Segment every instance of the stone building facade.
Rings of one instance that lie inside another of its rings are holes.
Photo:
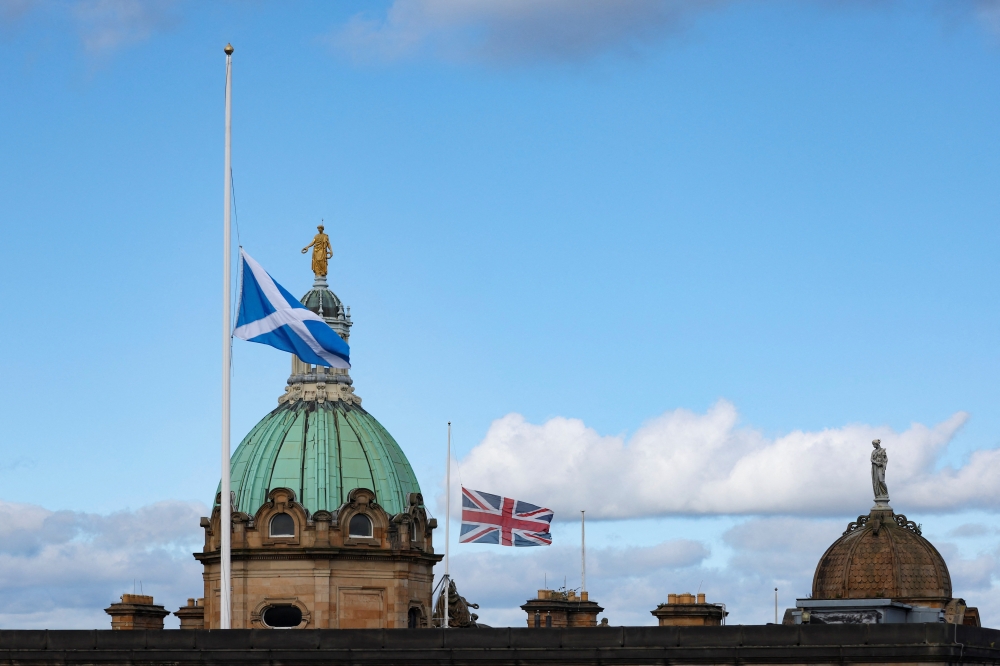
[[[433,566],[443,557],[434,553],[433,534],[437,521],[427,515],[417,479],[401,447],[379,422],[361,406],[348,370],[309,365],[292,355],[292,371],[276,408],[262,419],[241,442],[232,456],[232,605],[231,626],[235,629],[299,628],[322,629],[379,629],[429,626],[432,609]],[[203,551],[194,555],[204,566],[203,628],[220,628],[221,520],[218,493],[212,515],[201,519],[206,538]],[[345,342],[350,338],[351,312],[327,286],[325,276],[317,276],[313,288],[300,301],[319,315]],[[182,628],[198,627],[198,605],[177,611],[187,619]]]
[[[278,488],[269,492],[268,499],[253,515],[235,512],[232,539],[232,628],[398,628],[427,626],[430,615],[434,565],[441,557],[433,553],[432,533],[437,521],[427,518],[419,493],[410,494],[407,511],[391,515],[377,503],[374,491],[356,488],[348,493],[347,501],[335,510],[309,514],[289,488]],[[220,540],[218,534],[220,519],[218,506],[205,527],[205,550],[194,555],[204,566],[206,629],[218,628],[220,590],[219,559]]]

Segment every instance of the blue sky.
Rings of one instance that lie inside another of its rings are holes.
[[[445,423],[452,420],[463,481],[557,507],[557,517],[592,511],[595,558],[638,552],[631,571],[595,573],[590,586],[613,622],[648,623],[655,599],[701,585],[745,623],[766,621],[772,584],[804,597],[818,554],[867,505],[867,442],[873,432],[887,442],[896,509],[921,522],[950,562],[957,592],[991,619],[1000,496],[992,481],[1000,438],[996,301],[1000,154],[1000,10],[994,2],[699,2],[640,0],[633,3],[414,0],[386,3],[5,2],[0,10],[0,292],[8,314],[0,339],[0,497],[8,530],[39,531],[47,516],[73,511],[76,544],[128,555],[73,598],[56,595],[43,574],[68,544],[43,542],[4,554],[24,573],[2,578],[1,626],[105,626],[102,607],[157,556],[159,596],[172,605],[198,593],[200,577],[185,553],[199,543],[198,505],[209,502],[218,480],[219,348],[224,43],[234,44],[234,176],[240,241],[293,294],[311,286],[308,258],[299,253],[323,218],[334,246],[330,285],[353,310],[352,375],[364,404],[402,443],[436,512],[442,489]],[[494,624],[522,622],[517,607],[541,582],[508,597],[481,572],[522,567],[512,557],[528,557],[541,576],[574,578],[577,525],[565,522],[549,552],[454,551],[467,594]],[[275,404],[289,370],[286,354],[238,341],[234,348],[233,445]],[[108,536],[108,514],[136,519],[153,509],[174,515],[157,546],[142,550]],[[644,499],[602,515],[642,467],[638,451],[712,451],[685,461],[663,458],[664,476],[641,478]],[[771,553],[745,537],[754,529],[803,535]],[[743,484],[740,463],[756,459],[775,488]],[[550,443],[542,478],[529,474],[538,437]],[[620,468],[593,462],[618,445]],[[38,594],[51,599],[43,610],[25,611]],[[572,495],[572,479],[586,480],[587,496]],[[519,462],[499,472],[492,454]],[[826,465],[839,481],[809,476]]]

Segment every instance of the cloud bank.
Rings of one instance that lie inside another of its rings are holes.
[[[938,466],[945,447],[969,417],[963,411],[932,427],[915,424],[902,433],[886,427],[858,424],[812,432],[797,431],[771,440],[752,428],[739,426],[737,409],[724,399],[702,414],[682,409],[669,411],[645,424],[630,437],[601,435],[578,419],[556,417],[538,425],[515,413],[494,421],[484,439],[460,462],[462,478],[468,487],[512,496],[548,506],[559,516],[576,516],[582,508],[596,519],[616,519],[663,515],[764,514],[855,515],[867,511],[872,502],[869,459],[872,439],[880,438],[890,454],[887,480],[894,507],[902,513],[919,510],[940,512],[969,508],[1000,510],[1000,450],[977,450],[962,467]]]
[[[201,567],[190,554],[201,546],[200,516],[207,515],[207,507],[199,503],[173,501],[161,502],[132,511],[123,511],[105,515],[68,511],[50,511],[36,505],[0,501],[0,628],[110,628],[110,618],[102,611],[124,592],[133,592],[133,581],[141,581],[143,590],[171,610],[176,610],[187,597],[202,596]],[[167,625],[176,624],[176,618],[168,616]]]
[[[420,56],[456,63],[503,64],[586,61],[610,53],[637,54],[654,44],[682,32],[703,15],[736,3],[731,0],[631,0],[624,2],[603,0],[395,0],[382,15],[359,13],[327,36],[334,49],[360,61],[396,61]],[[1000,0],[975,0],[959,3],[941,0],[935,4],[947,24],[955,18],[975,21],[994,34],[1000,34]],[[833,9],[881,9],[895,4],[910,9],[900,0],[849,2],[834,0],[826,4]]]
[[[721,0],[631,0],[625,3],[602,0],[395,0],[382,19],[359,13],[329,37],[333,46],[357,59],[391,61],[424,53],[444,60],[507,63],[523,61],[560,61],[588,59],[610,51],[626,52],[635,51],[682,29],[696,16],[725,3]]]
[[[48,0],[0,0],[0,18],[8,28],[31,18],[58,25],[69,24],[76,33],[80,43],[86,53],[92,56],[107,56],[121,49],[144,42],[157,33],[173,29],[181,23],[181,4],[179,0],[80,0],[70,1]]]
[[[550,547],[533,549],[527,554],[505,552],[499,548],[452,555],[452,572],[461,593],[472,602],[481,604],[481,621],[492,626],[522,626],[527,617],[518,607],[547,583],[550,589],[562,588],[565,576],[569,589],[580,589],[580,551],[573,546],[558,545]],[[649,624],[642,611],[657,597],[661,584],[650,585],[652,579],[669,578],[678,572],[696,567],[709,556],[709,548],[701,542],[676,538],[651,546],[635,546],[588,548],[588,589],[613,590],[615,602],[606,595],[598,600],[609,610],[614,606],[617,624],[622,624],[625,617],[631,618],[629,624]]]
[[[996,35],[1000,35],[1000,0],[976,0],[975,5],[975,13],[978,20],[988,29]]]
[[[825,549],[840,536],[847,524],[842,520],[777,517],[750,518],[712,537],[715,547],[728,552],[722,564],[709,563],[709,546],[698,541],[670,540],[651,547],[588,549],[587,581],[591,599],[599,603],[612,626],[656,624],[650,612],[671,593],[701,591],[707,594],[707,602],[727,604],[730,624],[761,624],[773,621],[774,588],[779,587],[779,613],[810,593],[814,568]],[[547,574],[550,589],[561,587],[565,576],[571,589],[579,587],[579,552],[578,547],[559,545],[522,554],[499,548],[474,552],[459,551],[452,555],[452,573],[462,595],[482,606],[477,612],[484,623],[496,626],[524,626],[528,616],[518,607],[535,594]],[[946,559],[953,579],[954,594],[979,607],[986,626],[995,626],[1000,610],[992,580],[999,574],[996,541],[986,550],[963,557],[954,543],[931,537]],[[668,530],[651,520],[644,527],[649,531]]]
[[[131,591],[133,579],[143,581],[143,590],[172,611],[201,590],[201,567],[189,554],[200,547],[201,534],[197,520],[208,508],[200,504],[172,501],[107,515],[65,511],[53,512],[38,506],[0,501],[0,628],[106,628],[111,625],[103,609],[125,591]],[[626,532],[637,529],[651,535],[662,531],[665,540],[646,546],[631,545],[618,536],[588,550],[588,588],[613,625],[643,625],[655,622],[649,612],[671,592],[706,592],[709,601],[726,603],[732,623],[760,623],[772,620],[773,587],[780,587],[782,609],[810,591],[812,572],[822,552],[845,529],[845,520],[763,516],[709,531],[708,542],[676,536],[685,529],[648,520],[630,524]],[[564,576],[572,589],[579,586],[579,544],[562,539],[550,548],[520,549],[464,545],[452,552],[452,572],[463,595],[480,605],[481,620],[495,626],[523,626],[526,617],[519,607],[547,580],[549,587],[562,587]],[[980,550],[962,555],[956,543],[944,537],[929,535],[948,562],[956,594],[979,606],[988,625],[1000,616],[1000,601],[993,589],[999,561],[996,529],[976,522],[956,526],[948,537],[993,535]],[[176,626],[176,619],[170,616],[167,626]]]
[[[175,12],[177,0],[80,0],[73,7],[73,13],[83,46],[89,53],[102,53],[143,42],[156,32],[174,27],[179,19]]]

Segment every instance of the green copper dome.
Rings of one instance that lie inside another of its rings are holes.
[[[408,461],[398,444],[377,420],[358,405],[342,401],[316,401],[299,400],[285,402],[261,420],[238,446],[232,459],[231,480],[237,508],[252,515],[266,501],[269,490],[280,487],[291,488],[310,514],[322,510],[335,510],[345,501],[349,492],[356,488],[367,488],[375,492],[377,502],[390,514],[401,513],[408,507],[407,494],[420,492],[417,480]]]
[[[320,510],[334,511],[347,501],[348,493],[357,488],[367,488],[375,493],[377,502],[390,514],[403,513],[409,506],[407,494],[420,492],[415,474],[398,444],[378,421],[361,407],[361,399],[354,394],[348,370],[309,365],[292,355],[292,373],[278,407],[262,419],[240,443],[231,460],[231,487],[235,497],[235,509],[253,515],[266,502],[269,491],[281,487],[292,489],[298,501],[312,514]],[[345,341],[349,340],[352,323],[349,310],[328,287],[325,276],[316,276],[314,286],[300,301],[319,315]]]

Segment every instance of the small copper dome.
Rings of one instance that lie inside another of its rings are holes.
[[[933,545],[921,535],[920,527],[902,515],[895,515],[891,509],[883,510],[873,509],[870,514],[850,523],[841,537],[830,546],[821,558],[815,572],[812,589],[813,599],[849,599],[888,598],[906,603],[942,607],[952,598],[952,588],[949,571],[943,558]]]

